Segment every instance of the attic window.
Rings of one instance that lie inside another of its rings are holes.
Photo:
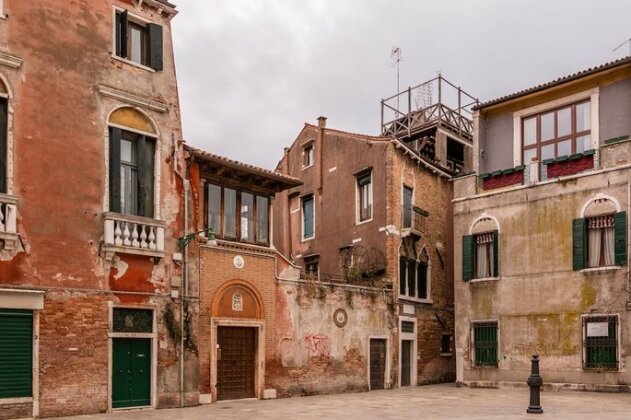
[[[116,56],[120,57],[141,65],[149,67],[155,70],[163,70],[163,31],[162,26],[152,23],[143,22],[139,19],[132,16],[126,11],[116,11],[115,28]]]
[[[457,141],[448,138],[447,145],[447,163],[450,170],[457,174],[461,172],[463,168],[464,164],[464,145]]]

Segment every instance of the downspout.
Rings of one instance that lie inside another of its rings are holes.
[[[180,407],[184,407],[184,358],[185,352],[184,339],[185,327],[184,329],[185,309],[185,301],[188,295],[188,280],[187,257],[187,246],[182,251],[182,258],[183,284],[181,289],[180,322],[180,355],[179,359],[180,370],[179,375]],[[177,153],[178,149],[175,133],[172,132],[173,154],[173,172],[182,180],[183,188],[184,212],[183,231],[181,237],[186,236],[188,223],[188,203],[189,181],[186,177],[179,172],[178,167]]]

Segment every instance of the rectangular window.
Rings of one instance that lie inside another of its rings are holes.
[[[589,369],[611,369],[615,370],[618,368],[617,345],[617,316],[590,316],[583,318],[584,354],[584,368]]]
[[[412,212],[413,210],[412,205],[413,189],[405,186],[403,188],[403,193],[402,216],[403,220],[402,224],[402,228],[412,228]]]
[[[400,296],[422,299],[429,299],[428,264],[426,261],[418,261],[414,259],[410,259],[404,256],[399,256],[399,272]]]
[[[127,131],[114,127],[110,127],[110,158],[109,162],[110,180],[110,211],[126,214],[148,217],[153,217],[154,197],[154,161],[155,139]]]
[[[591,105],[589,101],[584,101],[539,114],[530,116],[522,119],[522,134],[523,162],[527,164],[536,159],[541,161],[583,152],[591,148]]]
[[[451,335],[445,334],[444,333],[441,337],[441,354],[450,354],[451,352]]]
[[[497,338],[498,334],[498,326],[497,322],[487,322],[483,323],[477,323],[473,324],[473,336],[475,357],[474,362],[476,366],[497,366],[498,362],[498,342]]]
[[[486,278],[495,277],[494,266],[494,233],[492,232],[475,235],[475,268],[476,278]]]
[[[255,195],[251,193],[208,183],[206,189],[207,227],[212,228],[214,233],[217,237],[246,242],[254,242],[267,245],[269,241],[269,201],[268,197]]]
[[[310,196],[302,199],[302,228],[302,240],[313,238],[315,233],[314,204],[314,196]]]
[[[615,265],[615,230],[614,215],[601,216],[589,218],[587,220],[587,267],[611,266]]]
[[[368,220],[372,218],[372,173],[371,172],[363,174],[357,177],[358,212],[358,218],[359,222]]]
[[[136,63],[158,70],[163,70],[163,35],[162,27],[156,24],[144,22],[129,15],[128,11],[116,11],[115,28],[116,55]]]
[[[305,277],[308,279],[317,279],[319,276],[319,256],[312,256],[304,259],[305,267]]]
[[[314,161],[314,150],[313,145],[309,145],[304,147],[303,152],[303,168],[309,167],[313,165]]]
[[[112,315],[112,331],[115,332],[140,333],[151,333],[153,330],[153,311],[149,309],[118,308],[114,308]]]

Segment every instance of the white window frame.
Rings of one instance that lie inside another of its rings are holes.
[[[525,163],[522,160],[522,119],[532,114],[537,114],[577,102],[589,99],[591,112],[591,133],[592,149],[597,150],[599,146],[599,87],[591,89],[561,98],[517,111],[513,113],[513,163],[515,167]]]
[[[6,138],[7,143],[6,164],[6,194],[13,195],[13,188],[14,168],[13,161],[14,149],[13,126],[13,105],[14,105],[12,89],[9,85],[8,80],[0,72],[0,81],[4,86],[7,92],[6,94],[0,92],[0,98],[6,99],[7,103],[7,122],[6,131],[7,129]],[[2,0],[0,0],[0,13],[2,5]]]
[[[4,12],[4,0],[0,0],[0,19],[4,19],[6,18],[6,14]]]
[[[373,183],[374,179],[373,175],[373,171],[371,168],[369,172],[361,172],[355,176],[355,195],[356,213],[356,217],[355,224],[358,225],[370,222],[374,219],[374,204]],[[364,177],[367,173],[370,177],[370,179],[368,191],[370,207],[370,217],[365,220],[361,220],[361,194],[360,190],[359,179]]]
[[[112,32],[111,57],[114,59],[122,62],[148,71],[154,73],[158,72],[156,70],[140,63],[138,63],[126,58],[118,56],[116,53],[116,13],[121,12],[128,11],[128,17],[131,21],[140,25],[146,25],[153,22],[138,15],[133,13],[131,10],[115,6],[114,5],[112,13],[112,20],[113,24],[112,28]]]
[[[621,354],[621,316],[617,313],[604,314],[602,313],[581,314],[581,322],[580,326],[582,333],[582,348],[581,371],[593,372],[594,368],[585,368],[586,358],[586,324],[586,320],[590,318],[609,317],[616,317],[616,351],[617,369],[604,369],[603,372],[620,372],[622,367]]]
[[[303,143],[302,150],[301,158],[302,160],[301,164],[303,170],[311,167],[314,166],[315,158],[315,153],[314,142],[315,141],[311,140],[310,141],[304,144]],[[305,155],[309,156],[309,160],[307,165],[304,164]]]
[[[315,235],[316,229],[316,206],[315,195],[311,194],[300,197],[301,226],[301,242],[309,241],[315,238],[316,234]],[[305,237],[305,219],[304,204],[305,200],[310,198],[313,202],[313,234],[309,237]]]
[[[498,235],[502,233],[500,224],[497,218],[487,213],[483,213],[470,224],[468,234],[474,236],[481,234],[493,232],[493,230],[497,230]],[[473,282],[496,281],[501,279],[500,273],[495,273],[494,277],[479,278],[475,276],[478,273],[474,272],[474,276],[469,282]],[[491,226],[477,230],[476,227],[480,222],[486,222],[490,221],[494,223],[495,227],[494,229],[489,229]],[[501,244],[498,240],[498,245],[499,249],[497,250],[498,258],[498,265],[501,272]],[[473,256],[474,271],[477,266],[477,247]],[[492,246],[492,251],[495,251]]]

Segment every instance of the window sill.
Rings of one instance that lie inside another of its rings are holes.
[[[301,170],[304,170],[310,168],[314,166],[313,162],[312,164],[311,164],[307,166],[302,166]]]
[[[120,57],[116,55],[112,54],[111,58],[126,64],[131,65],[138,68],[143,69],[152,73],[156,73],[156,70],[147,66],[143,65],[127,59]]]
[[[399,300],[412,303],[423,304],[433,304],[433,300],[431,299],[425,299],[412,297],[404,295],[399,295]]]
[[[358,220],[357,219],[355,224],[356,226],[368,223],[374,220],[373,219],[371,216],[371,218],[364,220],[360,221]]]
[[[4,405],[13,404],[20,404],[29,403],[33,401],[33,397],[11,397],[9,398],[0,398],[0,404]]]
[[[452,357],[453,355],[453,353],[451,352],[447,353],[440,353],[440,356],[443,357]]]
[[[621,269],[621,266],[604,266],[600,267],[592,267],[580,270],[580,272],[586,275],[589,275],[602,273],[614,271]]]
[[[310,241],[314,239],[315,237],[316,236],[311,236],[313,237],[303,238],[301,239],[301,243],[309,242]]]
[[[501,277],[487,277],[485,278],[476,278],[469,280],[469,283],[481,283],[486,282],[497,281],[501,280]]]
[[[498,365],[472,365],[472,368],[477,369],[497,369],[499,368]]]

